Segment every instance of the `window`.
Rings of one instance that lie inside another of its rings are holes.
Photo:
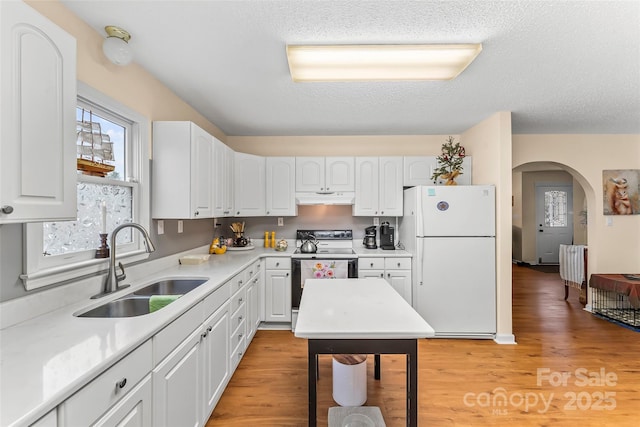
[[[111,170],[102,173],[85,171],[77,174],[78,212],[77,221],[62,221],[26,225],[26,270],[21,277],[27,289],[32,289],[104,270],[108,261],[104,259],[95,259],[95,250],[100,244],[99,234],[105,231],[109,234],[116,226],[129,222],[136,222],[149,229],[149,188],[148,145],[149,125],[148,120],[91,88],[78,82],[77,120],[87,123],[93,121],[93,128],[88,125],[78,127],[78,132],[88,131],[88,141],[98,137],[98,144],[81,144],[77,154],[83,159],[96,161],[106,164]],[[139,234],[130,229],[125,229],[117,235],[117,258],[124,263],[146,258],[148,254],[144,250]],[[103,205],[106,214],[103,219]]]
[[[544,205],[545,227],[567,227],[568,213],[568,209],[567,192],[563,191],[557,191],[545,191],[544,196]]]

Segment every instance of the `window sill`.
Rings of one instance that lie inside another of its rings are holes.
[[[76,280],[86,276],[94,275],[106,271],[109,265],[109,257],[102,259],[93,259],[67,265],[44,269],[28,274],[22,274],[20,277],[26,290],[29,291],[71,280]],[[117,260],[126,265],[130,263],[148,259],[149,255],[144,249],[127,253],[117,257]]]

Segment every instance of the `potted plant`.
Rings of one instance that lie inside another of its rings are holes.
[[[465,149],[459,142],[455,142],[453,137],[449,136],[446,143],[442,145],[441,155],[437,157],[438,164],[431,178],[435,184],[439,178],[446,180],[445,185],[457,185],[455,178],[463,173],[462,163],[465,156]]]

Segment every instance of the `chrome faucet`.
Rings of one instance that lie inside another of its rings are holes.
[[[117,282],[124,280],[126,276],[122,263],[117,263],[121,271],[121,274],[117,274],[116,269],[116,236],[119,231],[125,228],[134,228],[140,231],[144,238],[144,243],[147,254],[155,251],[155,247],[151,241],[148,233],[146,229],[137,223],[125,223],[115,228],[112,233],[110,243],[111,248],[109,270],[101,293],[90,297],[93,299],[102,297],[118,290],[123,289],[129,286],[128,284],[119,286]]]

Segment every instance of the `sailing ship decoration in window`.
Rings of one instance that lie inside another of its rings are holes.
[[[76,130],[77,132],[77,170],[87,175],[104,177],[115,169],[113,150],[113,143],[107,134],[102,132],[100,123],[94,121],[92,112],[88,110],[88,122],[85,118],[85,111],[83,108],[81,120],[77,120]]]

